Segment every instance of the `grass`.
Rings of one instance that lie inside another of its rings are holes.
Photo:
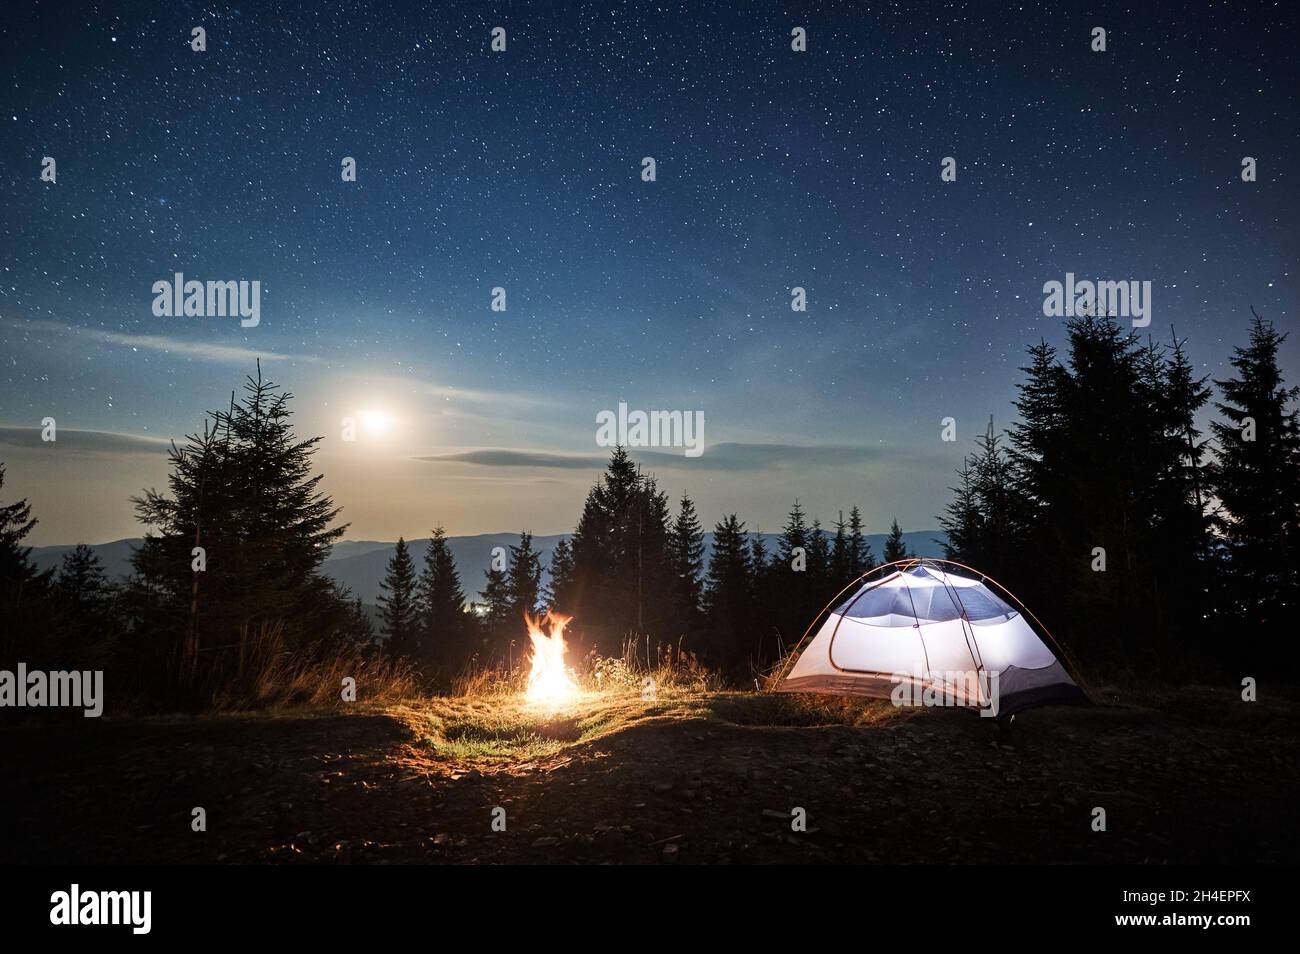
[[[622,655],[617,657],[593,657],[572,673],[580,690],[590,693],[638,695],[668,692],[707,692],[723,689],[724,681],[719,674],[704,667],[694,655],[671,644],[645,650],[646,656],[640,655],[643,647],[638,641],[630,639],[624,642]],[[520,696],[527,689],[527,671],[521,666],[513,669],[480,669],[463,673],[453,681],[452,695],[466,697]]]
[[[721,676],[702,667],[694,656],[670,645],[657,652],[629,640],[621,657],[598,657],[586,661],[582,669],[573,673],[578,689],[576,697],[556,706],[526,701],[527,677],[524,668],[480,670],[463,674],[454,682],[451,695],[408,700],[399,708],[415,739],[441,757],[457,762],[499,764],[545,758],[639,724],[692,720],[746,726],[882,725],[910,715],[880,700],[726,690]],[[760,681],[770,686],[777,681],[769,677]]]
[[[455,760],[492,762],[523,761],[554,755],[568,747],[587,742],[637,722],[663,717],[682,718],[703,712],[702,705],[691,705],[685,697],[668,704],[644,701],[635,695],[586,691],[570,702],[550,707],[529,702],[520,695],[509,696],[499,692],[477,696],[433,697],[403,706],[403,717],[418,740],[441,756]]]
[[[575,698],[555,708],[526,701],[527,675],[525,668],[480,670],[464,673],[454,681],[450,697],[427,699],[407,709],[407,717],[417,738],[441,755],[454,760],[493,762],[523,761],[557,754],[568,747],[597,739],[638,722],[660,719],[708,718],[709,712],[705,699],[723,687],[721,676],[703,667],[695,656],[669,644],[653,650],[631,639],[624,644],[622,657],[594,657],[572,674],[579,691]]]
[[[528,720],[503,716],[490,719],[458,721],[446,726],[441,737],[430,736],[428,740],[440,753],[452,759],[468,761],[524,761],[553,755],[560,751],[564,743],[560,740],[543,736],[538,730],[537,726]]]
[[[343,698],[345,679],[354,680],[356,701],[387,703],[411,697],[419,693],[420,681],[415,668],[408,663],[349,652],[323,655],[287,649],[281,623],[272,623],[255,629],[243,628],[238,643],[202,657],[188,692],[203,711],[228,712],[298,706],[346,708],[354,703]]]
[[[669,644],[639,657],[641,646],[629,639],[621,657],[595,657],[574,673],[578,696],[556,707],[526,701],[527,673],[523,668],[468,671],[455,680],[450,697],[422,699],[405,708],[405,716],[417,739],[443,757],[460,761],[497,763],[529,760],[554,755],[570,746],[588,742],[638,722],[657,719],[708,718],[706,697],[722,688],[722,678],[701,666],[693,655]]]
[[[896,709],[886,701],[791,694],[777,694],[673,688],[658,691],[654,698],[643,699],[638,692],[608,686],[601,690],[585,689],[571,701],[551,706],[529,703],[520,692],[508,693],[500,680],[484,692],[414,700],[401,707],[401,716],[419,743],[433,750],[438,756],[458,762],[500,764],[545,758],[636,725],[697,720],[706,723],[763,727],[832,725],[879,726],[915,715],[914,711]]]

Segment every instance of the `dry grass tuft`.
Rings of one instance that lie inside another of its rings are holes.
[[[411,664],[354,653],[321,655],[285,647],[281,624],[262,625],[257,631],[242,630],[240,643],[214,651],[202,658],[194,678],[193,693],[203,708],[223,712],[299,705],[343,707],[343,680],[349,677],[355,680],[357,702],[393,702],[417,696],[421,684]]]

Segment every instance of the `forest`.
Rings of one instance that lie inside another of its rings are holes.
[[[418,565],[408,540],[399,540],[379,598],[378,623],[357,598],[322,573],[322,562],[348,529],[341,508],[321,490],[313,459],[321,438],[295,434],[290,394],[257,370],[236,398],[171,451],[168,485],[131,499],[146,535],[126,582],[111,582],[89,546],[79,545],[56,570],[37,571],[23,542],[38,518],[26,500],[5,501],[0,464],[0,664],[108,670],[119,698],[148,711],[237,704],[272,672],[291,684],[323,666],[445,692],[468,674],[516,668],[524,615],[550,606],[574,618],[568,634],[576,665],[629,656],[651,666],[666,659],[708,669],[731,685],[752,687],[779,666],[826,604],[867,569],[908,556],[897,520],[881,554],[868,546],[861,504],[825,523],[794,502],[774,547],[733,512],[714,516],[712,557],[705,562],[704,521],[689,495],[674,500],[619,446],[590,490],[573,529],[551,555],[548,584],[528,530],[503,559],[474,580],[454,563],[432,501],[427,551]],[[1144,339],[1107,316],[1069,320],[1062,348],[1042,341],[1028,348],[1009,425],[999,430],[992,420],[966,456],[939,519],[947,557],[994,577],[1028,604],[1085,671],[1164,684],[1254,672],[1300,620],[1300,388],[1283,381],[1277,354],[1285,336],[1255,313],[1222,381],[1198,374],[1181,339]]]

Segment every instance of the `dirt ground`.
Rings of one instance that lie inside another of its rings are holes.
[[[800,697],[718,693],[655,700],[597,697],[556,712],[538,712],[514,700],[434,700],[384,709],[119,721],[101,720],[0,728],[1,861],[5,863],[889,863],[1294,863],[1299,835],[1293,816],[1300,763],[1295,698],[1244,704],[1231,690],[1188,689],[1141,707],[1106,697],[1096,706],[1040,709],[1021,714],[1006,745],[996,745],[992,723],[963,710],[897,710],[876,702],[817,703]],[[207,831],[191,831],[192,808],[206,809]],[[1106,831],[1093,831],[1094,807],[1105,808]],[[807,831],[792,831],[793,810],[804,809]]]

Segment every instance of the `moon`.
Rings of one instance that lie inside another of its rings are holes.
[[[361,410],[358,414],[367,434],[376,437],[382,437],[388,435],[394,428],[394,420],[391,415],[381,410]]]

